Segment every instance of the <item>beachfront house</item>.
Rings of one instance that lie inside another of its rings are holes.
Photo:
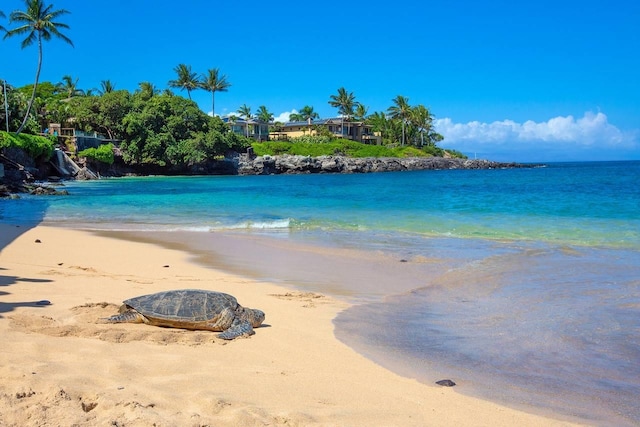
[[[75,153],[89,148],[96,148],[103,144],[111,143],[118,147],[120,140],[111,139],[94,131],[95,132],[87,132],[73,128],[63,128],[59,123],[50,123],[44,134],[53,135],[57,137],[59,143],[64,143],[68,148],[75,147]]]
[[[221,118],[223,121],[228,124],[232,132],[254,139],[257,141],[264,141],[269,140],[269,123],[268,123],[253,119],[245,120],[247,119],[230,116]]]
[[[275,140],[286,140],[305,135],[316,135],[327,131],[337,137],[357,141],[362,143],[380,145],[382,140],[381,136],[373,131],[372,126],[360,121],[346,121],[341,118],[331,118],[309,121],[302,121],[288,122],[278,126],[278,128],[270,133],[270,139]]]

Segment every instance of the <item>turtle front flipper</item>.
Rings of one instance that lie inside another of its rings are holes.
[[[253,327],[247,320],[242,320],[236,317],[231,325],[231,326],[220,334],[217,335],[219,338],[227,340],[233,340],[233,339],[243,335],[251,335],[255,334]]]
[[[105,323],[146,323],[144,316],[137,311],[132,309],[129,309],[124,311],[119,314],[106,318],[100,319]]]

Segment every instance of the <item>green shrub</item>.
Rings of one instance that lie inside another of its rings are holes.
[[[291,143],[330,143],[335,139],[331,136],[323,135],[303,135],[297,137],[291,138]]]
[[[35,159],[42,157],[45,160],[49,160],[53,154],[55,142],[55,137],[47,137],[25,134],[16,134],[0,131],[0,148],[11,148],[13,147],[22,149],[31,157]]]
[[[97,148],[89,148],[81,151],[78,154],[79,157],[85,157],[92,160],[97,161],[111,165],[114,161],[113,144],[110,143],[101,145]]]
[[[361,158],[366,157],[419,157],[442,156],[443,153],[441,149],[434,147],[425,147],[425,149],[421,149],[411,146],[402,147],[392,146],[371,145],[343,139],[335,139],[324,142],[309,142],[312,141],[318,141],[324,137],[310,136],[297,137],[294,141],[287,142],[277,141],[252,144],[254,151],[256,155],[281,155],[285,154],[310,156],[314,157],[332,155],[338,155]]]

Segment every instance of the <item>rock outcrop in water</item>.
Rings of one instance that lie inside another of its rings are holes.
[[[314,157],[290,155],[274,156],[260,156],[252,158],[246,155],[241,155],[238,160],[237,174],[243,175],[296,174],[319,173],[364,173],[421,170],[466,169],[492,169],[530,167],[516,163],[506,163],[483,160],[475,160],[452,158],[433,157],[391,158],[355,158],[340,156],[326,156]]]

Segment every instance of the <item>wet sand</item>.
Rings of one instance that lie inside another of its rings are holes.
[[[0,254],[0,425],[98,425],[157,426],[346,425],[392,425],[531,426],[572,425],[567,422],[524,412],[460,394],[453,388],[426,385],[392,373],[360,355],[334,337],[333,319],[350,304],[318,292],[301,291],[200,266],[187,253],[146,243],[128,241],[67,229],[38,226],[8,239]],[[178,288],[202,288],[234,294],[241,304],[266,312],[265,326],[257,329],[253,337],[226,342],[211,333],[158,328],[139,324],[101,325],[98,319],[115,313],[122,300],[137,295]],[[9,236],[9,225],[0,225],[1,236]]]

